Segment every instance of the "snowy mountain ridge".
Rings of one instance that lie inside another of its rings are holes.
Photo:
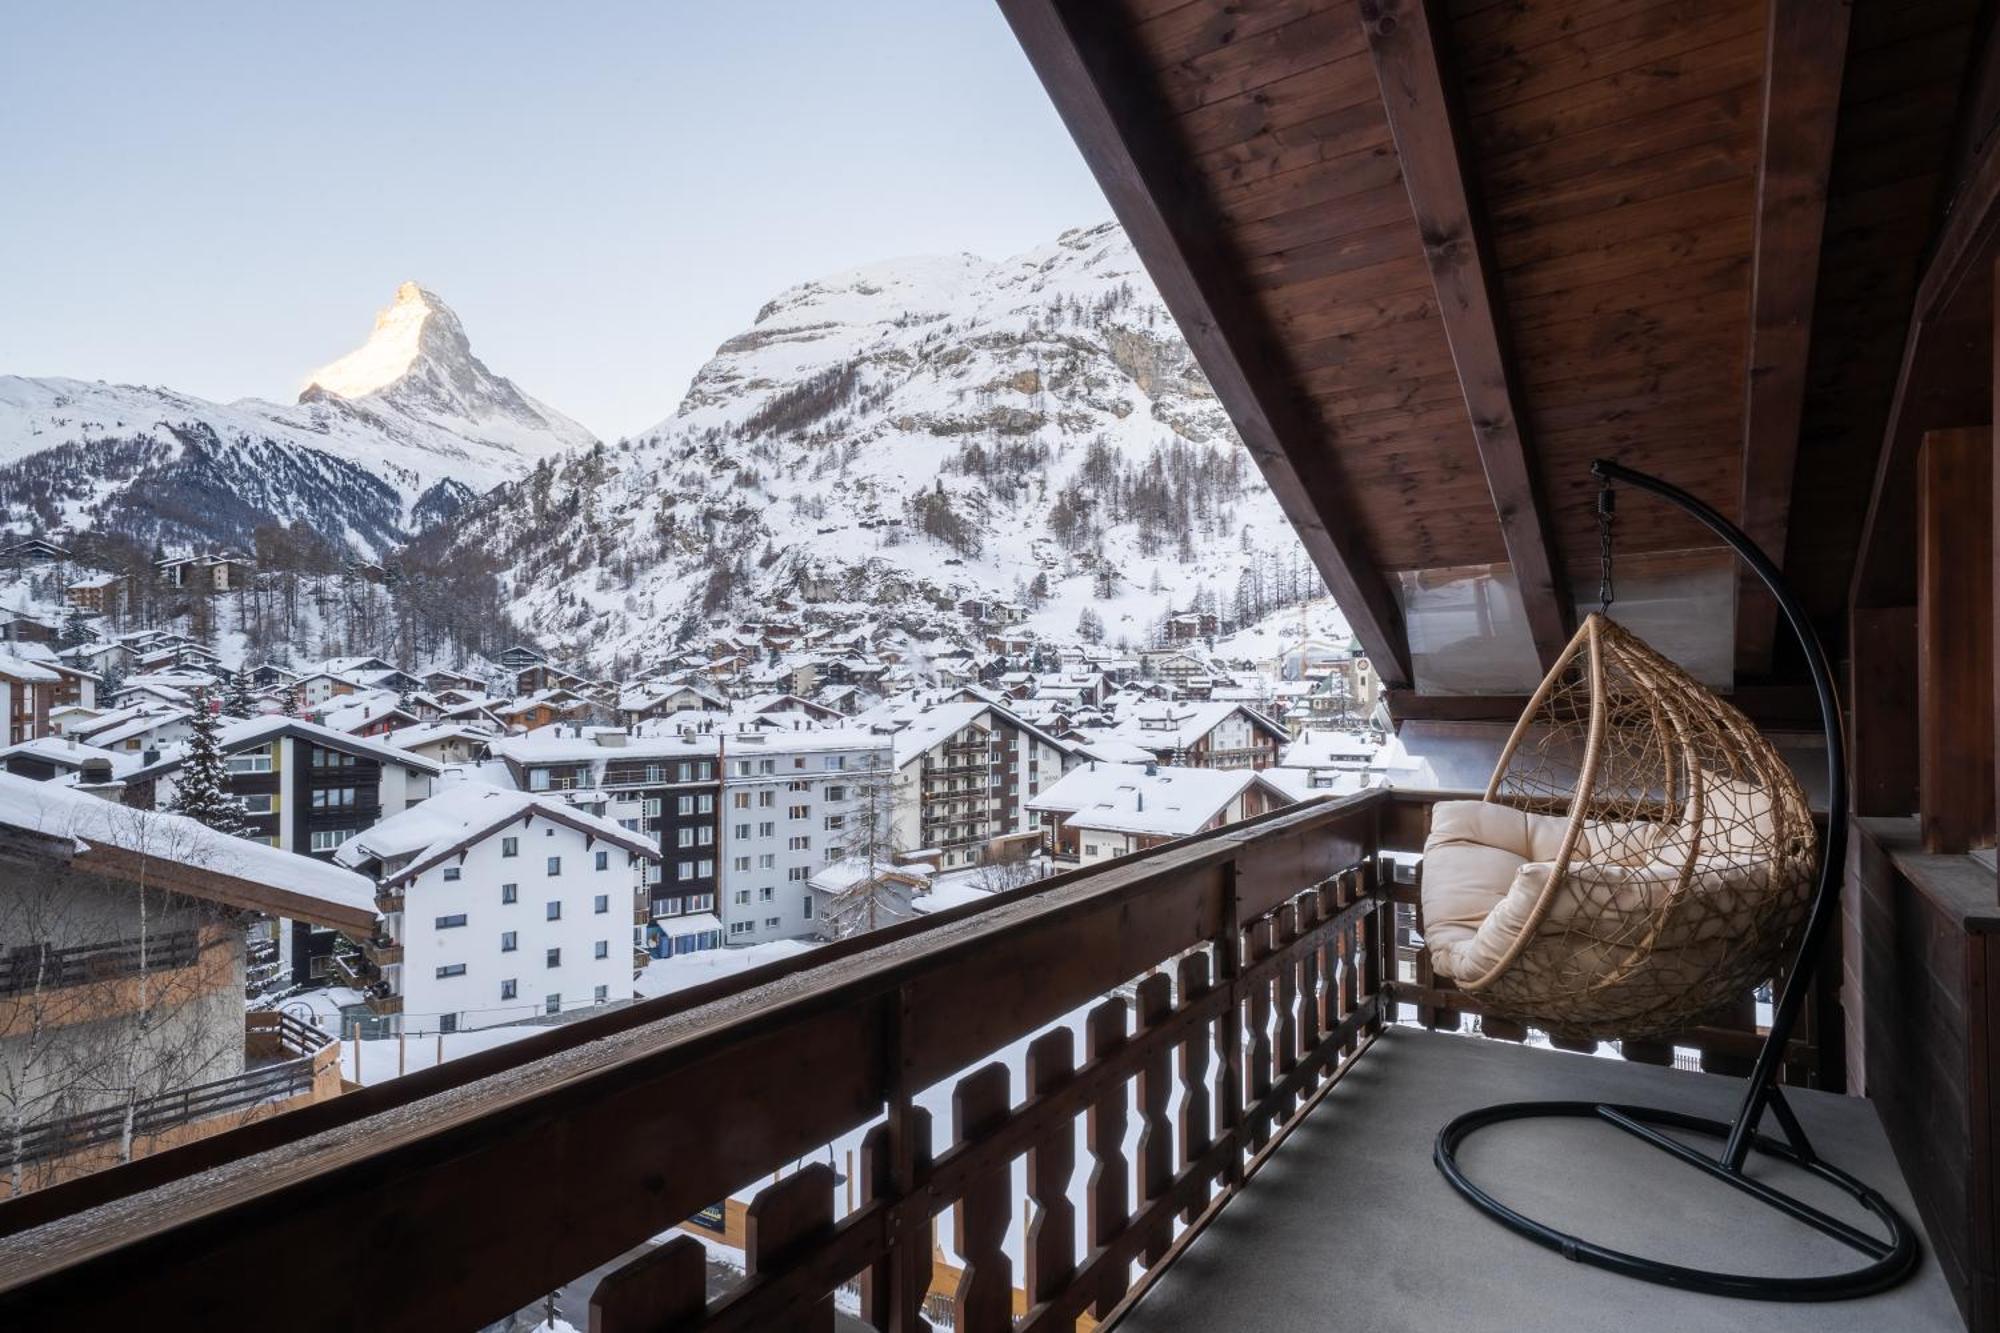
[[[640,437],[548,462],[474,506],[455,534],[499,563],[519,620],[553,650],[604,665],[633,665],[777,603],[812,604],[821,622],[892,624],[917,644],[977,640],[965,602],[1012,605],[1046,639],[1076,641],[1090,612],[1105,643],[1143,644],[1168,610],[1227,609],[1273,569],[1297,570],[1304,555],[1121,230],[1103,223],[997,263],[966,254],[877,263],[795,286],[774,298],[698,372],[677,412]]]
[[[475,358],[459,318],[435,294],[406,282],[362,348],[314,375],[295,405],[250,398],[223,405],[163,388],[78,380],[0,375],[0,524],[31,529],[115,527],[135,539],[178,545],[241,544],[262,521],[303,521],[324,536],[361,553],[379,556],[424,526],[452,515],[473,497],[527,471],[543,457],[596,443],[587,429],[533,399]]]

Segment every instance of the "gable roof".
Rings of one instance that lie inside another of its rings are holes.
[[[391,816],[341,844],[333,856],[341,866],[376,869],[385,884],[406,883],[431,868],[516,822],[544,819],[657,862],[661,855],[657,841],[602,817],[585,812],[558,796],[517,791],[477,782],[457,782],[415,806]]]

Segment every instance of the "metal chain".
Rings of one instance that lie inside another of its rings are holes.
[[[1614,597],[1614,564],[1613,531],[1615,520],[1615,494],[1611,484],[1605,483],[1599,491],[1597,507],[1597,521],[1600,543],[1600,569],[1599,612],[1608,616]]]

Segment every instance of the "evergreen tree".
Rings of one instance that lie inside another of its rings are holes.
[[[73,647],[88,641],[91,637],[87,618],[81,607],[72,605],[66,613],[59,640],[60,647]]]
[[[252,692],[251,674],[246,667],[232,674],[226,708],[233,715],[240,718],[250,718],[256,716],[258,711]]]
[[[227,768],[218,743],[219,727],[217,713],[207,689],[196,691],[190,737],[173,796],[167,806],[170,811],[190,817],[218,832],[237,835],[243,832],[242,808],[226,791]]]

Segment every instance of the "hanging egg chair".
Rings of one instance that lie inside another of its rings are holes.
[[[1817,836],[1804,793],[1788,765],[1740,712],[1615,622],[1592,613],[1567,645],[1510,735],[1482,800],[1437,804],[1421,873],[1425,942],[1435,971],[1484,1001],[1488,1011],[1569,1038],[1648,1038],[1686,1030],[1716,1015],[1773,975],[1804,924],[1818,867]]]

